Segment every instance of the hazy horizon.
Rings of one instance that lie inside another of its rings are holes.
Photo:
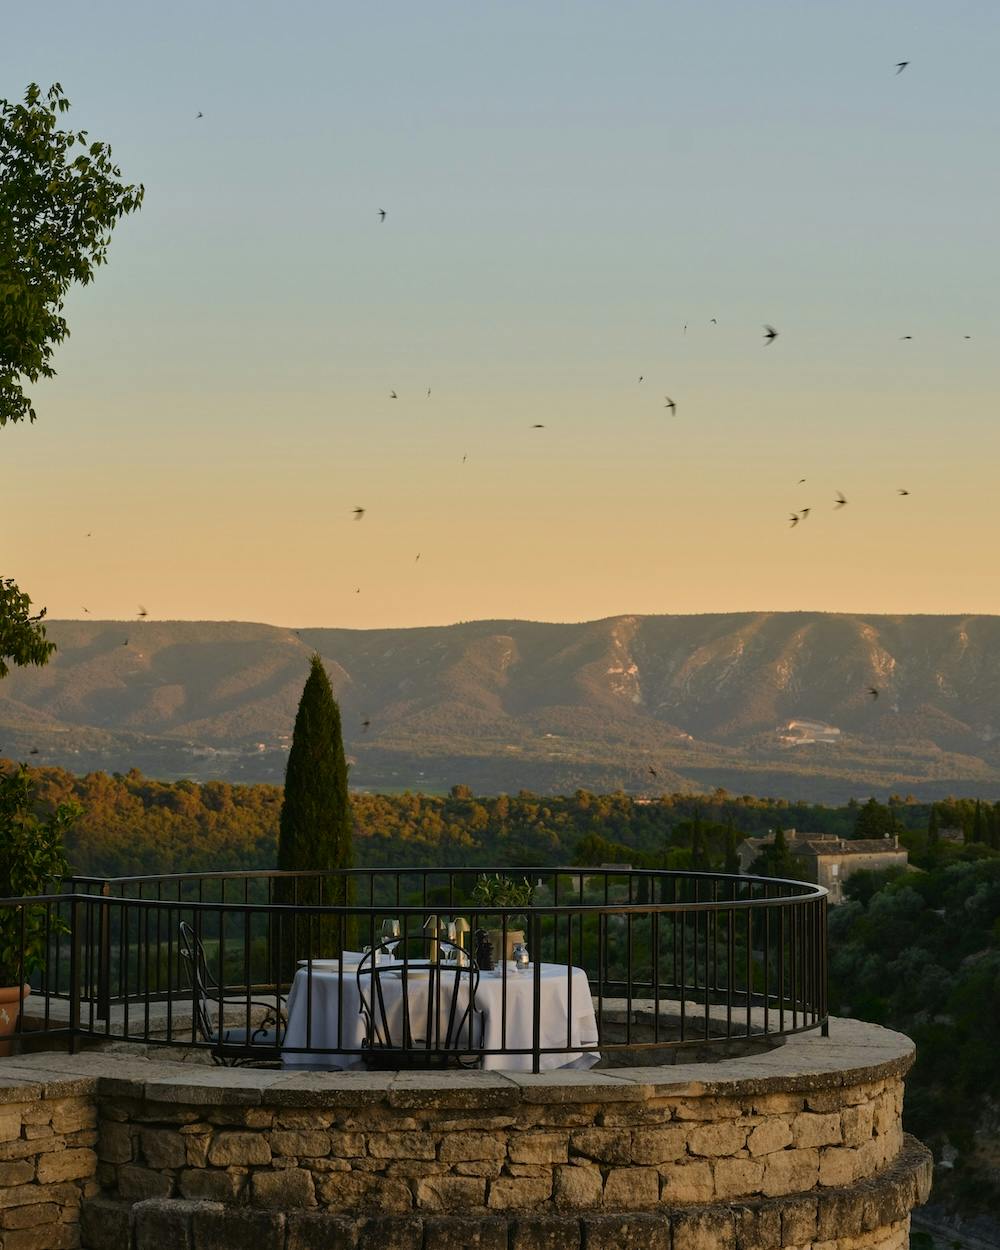
[[[645,0],[472,8],[453,0],[378,6],[177,3],[167,12],[106,0],[84,8],[56,0],[42,22],[29,7],[8,14],[0,57],[0,94],[17,100],[29,82],[61,82],[74,106],[67,122],[109,142],[126,178],[147,184],[145,207],[115,230],[108,266],[66,305],[72,336],[55,354],[56,380],[32,388],[38,423],[4,429],[3,567],[54,619],[131,618],[140,603],[157,619],[336,621],[339,628],[386,628],[482,619],[591,620],[610,616],[766,610],[946,614],[1000,613],[1000,589],[987,555],[1000,537],[995,495],[1000,172],[991,157],[1000,90],[994,67],[1000,9],[984,2],[755,6]],[[765,323],[781,335],[764,347]]]

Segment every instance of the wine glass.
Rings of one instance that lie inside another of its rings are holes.
[[[401,929],[400,920],[393,918],[385,918],[381,926],[381,936],[382,942],[392,957],[401,937]]]

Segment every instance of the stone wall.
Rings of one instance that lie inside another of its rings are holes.
[[[91,1091],[69,1096],[56,1084],[34,1088],[16,1084],[6,1087],[0,1082],[0,1108],[0,1246],[5,1250],[73,1250],[80,1245],[80,1211],[83,1201],[97,1195],[97,1109]]]
[[[518,1250],[593,1250],[604,1245],[669,1250],[806,1250],[894,1250],[905,1247],[910,1208],[925,1199],[931,1170],[926,1150],[901,1132],[903,1077],[912,1059],[912,1044],[896,1033],[838,1020],[829,1039],[804,1034],[767,1054],[702,1064],[533,1075],[489,1072],[334,1073],[200,1068],[125,1055],[38,1055],[0,1063],[8,1138],[0,1171],[0,1250],[83,1246],[85,1250],[220,1250],[253,1244],[254,1250],[373,1249],[438,1250],[467,1245]]]

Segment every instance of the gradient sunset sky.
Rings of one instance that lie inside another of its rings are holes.
[[[143,603],[155,618],[244,619],[298,626],[404,626],[483,618],[575,620],[625,613],[800,609],[884,612],[1000,612],[1000,518],[1000,163],[1000,9],[995,0],[588,2],[175,3],[57,1],[5,11],[0,49],[0,96],[19,99],[28,83],[61,81],[73,104],[70,123],[109,141],[127,179],[146,183],[145,207],[116,230],[108,267],[67,305],[72,337],[56,354],[57,380],[34,388],[38,423],[1,429],[0,574],[14,577],[52,617],[127,618]],[[811,515],[793,530],[787,516],[805,506]],[[764,347],[765,322],[781,336]]]

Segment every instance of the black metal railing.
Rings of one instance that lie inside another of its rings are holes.
[[[499,955],[513,934],[523,935],[531,961],[524,972],[502,957],[492,976],[482,969],[473,1009],[483,1028],[463,1041],[463,1062],[537,1070],[567,1062],[656,1062],[656,1051],[766,1042],[827,1024],[826,890],[814,885],[768,877],[603,868],[498,870],[534,886],[531,906],[498,906],[474,901],[481,868],[363,869],[331,873],[218,873],[106,879],[81,876],[65,881],[60,894],[0,901],[0,929],[14,938],[7,979],[32,986],[21,1000],[17,1036],[63,1035],[73,1047],[83,1038],[202,1048],[218,1060],[353,1065],[372,1059],[372,1040],[359,1031],[357,970],[330,971],[324,961],[373,947],[397,965],[401,993],[421,992],[427,934],[455,938],[454,921],[470,956],[477,930],[489,931]],[[385,947],[386,921],[398,921],[400,935]],[[17,932],[26,936],[17,955]]]

